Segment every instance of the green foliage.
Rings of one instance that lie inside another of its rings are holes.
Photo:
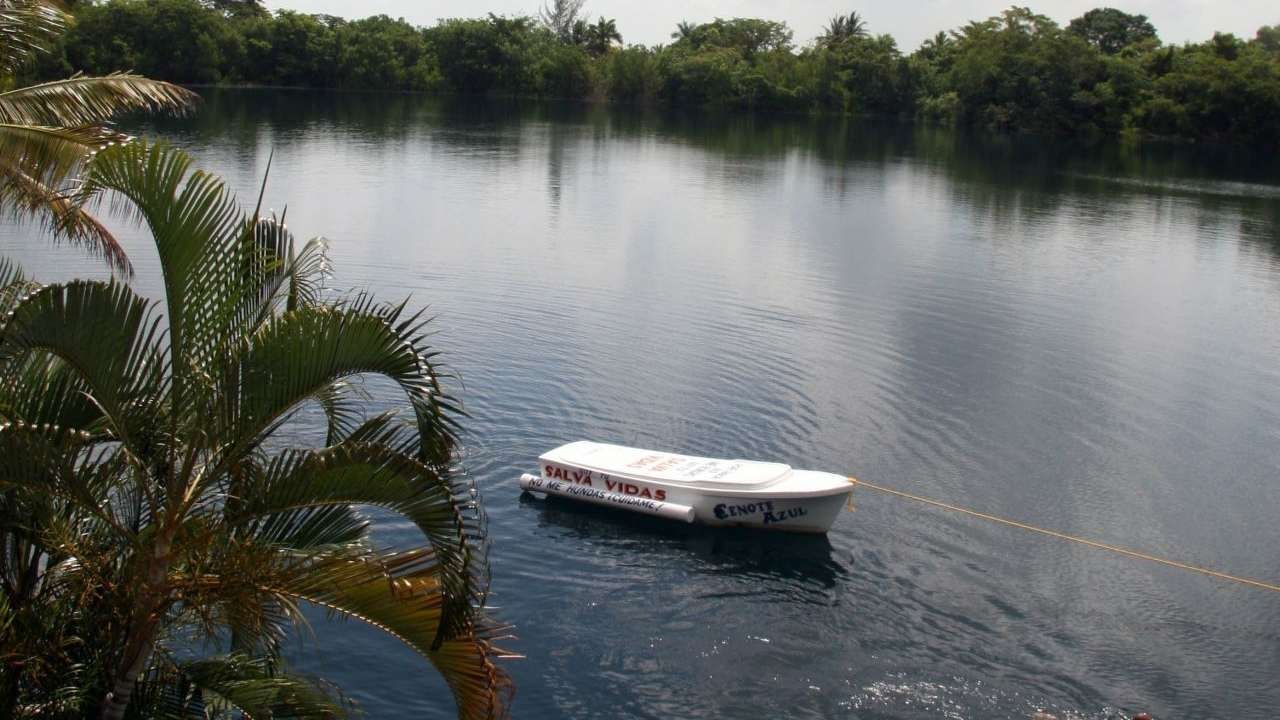
[[[838,45],[852,39],[867,37],[866,23],[857,12],[851,12],[847,15],[837,15],[830,20],[817,40],[818,44],[824,46]]]
[[[287,11],[280,11],[273,20],[253,23],[250,27],[250,66],[244,76],[255,81],[268,80],[275,85],[330,87],[338,84],[339,39],[333,23],[327,23],[320,17]]]
[[[1022,128],[1051,133],[1077,132],[1094,122],[1081,95],[1103,78],[1101,56],[1082,39],[1061,29],[1047,17],[1035,14],[1025,8],[1014,8],[986,21],[971,23],[960,32],[948,81],[960,100],[963,119],[997,128]]]
[[[623,38],[618,29],[614,20],[601,17],[592,25],[584,25],[581,31],[582,43],[593,56],[601,56],[610,50],[615,42],[621,43]]]
[[[166,293],[162,304],[138,296],[124,283],[78,281],[41,287],[0,262],[0,625],[0,715],[43,718],[346,717],[349,709],[328,687],[287,673],[279,649],[291,627],[304,623],[299,607],[309,604],[389,633],[431,662],[452,689],[461,718],[502,716],[508,679],[494,666],[493,626],[481,611],[487,589],[483,521],[471,484],[451,470],[457,411],[421,317],[359,295],[332,302],[322,300],[323,250],[316,240],[298,247],[282,221],[244,213],[220,179],[197,170],[180,150],[134,142],[101,151],[87,168],[82,199],[106,193],[123,215],[144,224],[154,239]],[[398,514],[419,529],[421,547],[394,551],[375,546],[363,506]],[[350,397],[349,379],[377,375],[400,389],[401,408],[365,418]],[[321,406],[329,424],[323,447],[291,447],[279,432],[305,405]]]
[[[911,114],[1004,130],[1079,135],[1149,133],[1192,140],[1207,139],[1277,144],[1280,130],[1271,90],[1280,58],[1280,27],[1262,27],[1251,41],[1220,33],[1200,45],[1162,46],[1148,18],[1110,8],[1091,9],[1064,28],[1022,6],[929,38],[913,53],[903,54],[889,36],[868,34],[866,21],[857,11],[833,17],[811,46],[797,48],[786,23],[754,18],[718,18],[706,23],[679,22],[669,45],[620,47],[622,35],[612,19],[582,17],[580,0],[557,0],[543,5],[537,17],[446,19],[425,30],[382,15],[357,21],[285,11],[269,14],[249,0],[218,0],[216,8],[198,0],[107,0],[78,7],[79,28],[38,70],[48,75],[80,68],[96,73],[127,66],[176,80],[558,97],[694,108],[709,106],[800,113]]]
[[[1067,30],[1085,40],[1105,54],[1114,55],[1130,45],[1157,40],[1156,30],[1144,15],[1132,15],[1113,8],[1098,8],[1089,11],[1069,23]]]
[[[659,63],[656,53],[642,46],[630,46],[606,56],[605,62],[604,83],[607,96],[620,102],[635,103],[652,103],[656,98],[661,86]]]
[[[748,59],[761,52],[791,51],[793,34],[785,23],[759,19],[743,18],[726,19],[716,18],[712,22],[694,26],[682,24],[675,47],[681,50],[727,49],[735,52]]]
[[[149,75],[180,83],[213,83],[221,81],[239,81],[245,56],[244,37],[216,12],[206,7],[196,0],[115,0],[105,5],[86,5],[78,11],[76,24],[68,36],[67,57],[72,67],[95,73],[110,72],[106,69],[128,68]]]
[[[516,90],[525,87],[528,76],[528,60],[536,29],[532,20],[524,17],[509,18],[491,15],[486,19],[448,20],[427,31],[428,38],[438,60],[443,78],[448,88],[456,93],[483,93],[498,90]],[[553,47],[552,43],[544,43],[544,47]]]
[[[1155,80],[1150,100],[1138,108],[1136,122],[1140,128],[1156,134],[1216,139],[1234,139],[1274,147],[1277,142],[1277,126],[1280,121],[1280,59],[1260,42],[1243,43],[1229,36],[1217,35],[1212,41],[1179,49],[1172,56],[1168,71]]]
[[[541,48],[533,53],[534,60],[531,69],[532,79],[531,83],[534,93],[542,96],[566,98],[581,98],[591,95],[593,86],[593,68],[588,53],[580,46],[557,43],[549,47]]]
[[[1255,36],[1255,42],[1259,48],[1265,53],[1273,55],[1280,54],[1280,24],[1271,26],[1264,26],[1258,29]]]
[[[435,56],[429,53],[425,35],[402,20],[394,20],[384,14],[338,25],[335,30],[337,85],[345,88],[368,89],[391,88],[414,90],[432,90],[440,80]]]
[[[710,106],[789,110],[806,109],[798,83],[802,75],[798,57],[791,50],[792,33],[785,23],[742,18],[717,20],[697,26],[682,24],[677,42],[656,51],[658,72],[662,82],[658,97],[664,102],[678,106]]]
[[[818,105],[825,108],[864,113],[893,114],[910,110],[914,94],[912,90],[916,69],[901,56],[893,39],[887,35],[872,36],[863,35],[851,35],[840,42],[829,42],[819,47],[808,59],[820,68],[814,98]]]
[[[54,73],[56,79],[23,87],[19,75],[30,71],[33,62],[62,51],[68,16],[51,0],[9,0],[0,4],[0,90],[0,168],[0,207],[18,220],[37,219],[59,239],[81,244],[102,255],[114,269],[128,271],[130,264],[110,231],[70,198],[76,175],[97,150],[127,138],[107,125],[116,115],[137,110],[181,112],[192,104],[196,96],[176,86],[129,74],[112,73],[102,77],[76,76],[65,78],[65,61],[42,62],[38,70]]]

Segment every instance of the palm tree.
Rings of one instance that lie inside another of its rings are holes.
[[[670,37],[678,42],[683,41],[693,43],[695,33],[700,25],[686,21],[680,21],[677,25],[677,29],[672,33]]]
[[[833,46],[854,38],[861,38],[867,36],[866,24],[858,12],[854,11],[846,15],[838,15],[831,18],[823,32],[818,39],[819,44],[825,46]]]
[[[145,223],[154,238],[166,296],[158,306],[117,281],[35,285],[9,265],[0,267],[0,602],[0,645],[6,676],[0,684],[0,716],[186,717],[222,707],[254,717],[332,717],[346,715],[342,700],[284,669],[278,647],[307,604],[372,625],[417,650],[443,674],[465,719],[503,716],[509,680],[495,665],[497,627],[482,611],[487,585],[483,518],[472,487],[450,468],[458,407],[445,388],[420,315],[358,295],[330,302],[322,300],[325,259],[319,240],[297,246],[282,220],[243,213],[220,179],[196,170],[178,149],[138,142],[102,150],[87,167],[82,193],[110,195],[127,215]],[[417,526],[423,546],[396,552],[374,546],[361,505],[398,513]],[[404,409],[364,417],[348,379],[369,373],[390,381],[402,393]],[[306,406],[322,408],[328,424],[321,447],[296,447],[285,430]],[[201,647],[217,649],[211,656],[191,657]]]
[[[600,16],[596,23],[587,27],[585,33],[586,46],[589,52],[597,56],[605,54],[615,41],[621,43],[622,37],[618,30],[614,19],[606,19]]]
[[[570,34],[569,43],[576,46],[587,45],[590,31],[590,27],[585,19],[578,19],[574,21]]]
[[[196,96],[183,88],[123,72],[102,77],[74,76],[68,79],[0,91],[0,205],[15,217],[37,219],[58,238],[89,247],[100,254],[117,270],[127,271],[130,267],[124,252],[107,228],[72,201],[70,183],[92,153],[128,138],[104,123],[125,111],[137,110],[181,112],[193,105]],[[0,0],[0,87],[13,86],[15,75],[38,53],[45,51],[66,29],[69,17],[51,0]]]
[[[919,52],[921,56],[928,60],[936,61],[942,59],[954,47],[955,41],[945,32],[940,31],[934,36],[923,41]]]

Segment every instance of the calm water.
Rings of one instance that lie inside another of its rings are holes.
[[[1271,718],[1280,704],[1280,596],[986,525],[863,491],[825,539],[709,531],[519,497],[514,481],[547,448],[582,437],[699,454],[766,459],[844,473],[1072,533],[1263,579],[1280,580],[1280,168],[1273,159],[1171,148],[1069,150],[1041,141],[990,141],[930,130],[809,121],[699,121],[579,108],[452,105],[421,98],[264,92],[213,93],[197,119],[140,128],[172,139],[252,199],[274,148],[268,200],[299,234],[331,237],[337,290],[361,288],[431,306],[470,414],[466,464],[483,491],[493,542],[494,603],[516,628],[517,718],[680,717],[1023,718],[1042,708],[1065,718],[1110,718],[1145,709],[1162,718]],[[323,642],[300,645],[300,664],[345,686],[374,718],[449,717],[453,706],[431,671],[412,654],[358,625],[317,623]],[[4,225],[0,247],[46,279],[101,272],[95,262]],[[155,260],[144,238],[126,231],[141,290],[156,296]],[[387,538],[408,537],[405,526],[390,524]]]

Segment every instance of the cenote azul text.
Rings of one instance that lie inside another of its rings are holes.
[[[763,523],[767,525],[808,515],[806,508],[802,506],[775,510],[773,501],[762,501],[764,502],[741,504],[719,504],[715,506],[714,511],[716,518],[722,520],[734,517],[749,517],[762,514]]]

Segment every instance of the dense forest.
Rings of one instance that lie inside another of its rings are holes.
[[[126,69],[180,83],[223,83],[536,96],[680,107],[720,107],[796,113],[846,113],[909,116],[1001,129],[1090,137],[1116,134],[1280,145],[1280,25],[1263,27],[1249,40],[1220,32],[1197,44],[1166,45],[1146,18],[1106,7],[1089,11],[1064,27],[1024,6],[936,35],[908,54],[888,35],[873,33],[858,12],[833,18],[815,42],[799,46],[785,22],[739,18],[675,25],[670,43],[656,46],[626,45],[614,20],[588,17],[580,0],[553,0],[537,16],[446,19],[425,29],[384,15],[355,20],[285,11],[270,13],[254,0],[110,0],[73,3],[76,25],[30,79],[50,78],[78,71],[97,74]]]

